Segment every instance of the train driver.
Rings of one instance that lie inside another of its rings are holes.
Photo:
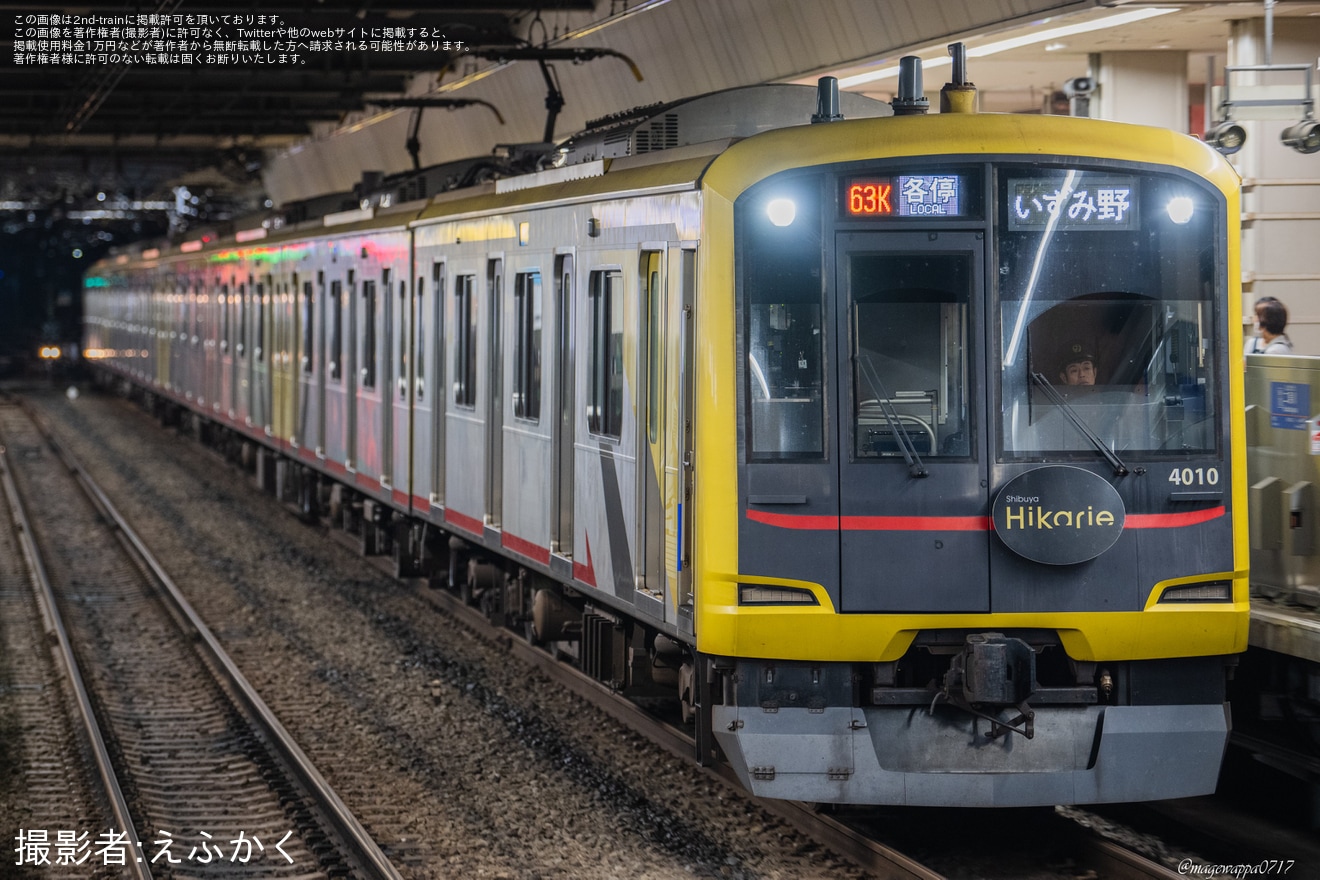
[[[1060,366],[1059,379],[1060,383],[1070,386],[1094,386],[1096,381],[1096,364],[1095,357],[1091,354],[1079,343],[1074,343],[1069,346],[1068,351]]]

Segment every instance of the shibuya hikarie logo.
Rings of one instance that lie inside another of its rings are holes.
[[[995,499],[992,515],[996,535],[1014,552],[1033,561],[1054,565],[1069,565],[1093,559],[1108,550],[1118,539],[1124,527],[1125,509],[1119,493],[1102,477],[1081,468],[1062,466],[1045,466],[1022,474],[1005,484]]]

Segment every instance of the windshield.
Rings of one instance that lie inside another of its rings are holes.
[[[999,169],[998,306],[1001,354],[1001,451],[1007,457],[1035,457],[1043,453],[1096,453],[1096,446],[1062,409],[1058,398],[1111,450],[1144,453],[1213,452],[1218,438],[1216,339],[1220,317],[1213,310],[1216,279],[1215,226],[1220,212],[1208,192],[1176,176],[1099,170],[1005,167]],[[1057,396],[1038,386],[1041,378],[1051,384]]]

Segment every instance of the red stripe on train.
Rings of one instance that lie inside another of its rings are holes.
[[[790,515],[751,510],[746,514],[749,520],[780,528],[800,530],[857,531],[983,531],[994,529],[990,518],[981,516],[951,517],[860,516]],[[1170,514],[1131,514],[1125,517],[1125,528],[1143,529],[1156,528],[1177,528],[1201,524],[1224,516],[1227,508],[1220,506],[1198,511]]]
[[[591,587],[598,587],[591,552],[589,536],[585,537],[585,545],[587,560],[585,565],[575,560],[573,564],[573,575],[574,579]]]
[[[804,530],[889,531],[985,531],[990,528],[989,519],[983,516],[944,517],[934,516],[845,516],[813,515],[790,515],[751,510],[747,515],[750,520],[781,528]]]
[[[1225,515],[1227,509],[1222,505],[1202,510],[1175,514],[1136,514],[1127,516],[1125,522],[1125,528],[1173,528],[1189,526],[1207,522]]]
[[[484,536],[484,526],[482,520],[465,515],[447,507],[444,514],[445,522],[478,537]]]
[[[501,535],[501,543],[504,548],[544,565],[549,566],[550,552],[548,548],[542,547],[531,541],[519,537],[506,532]]]

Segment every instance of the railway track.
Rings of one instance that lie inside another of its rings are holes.
[[[884,811],[876,822],[877,811],[831,811],[811,804],[771,800],[756,800],[759,806],[825,847],[845,857],[877,877],[907,880],[940,880],[950,875],[929,865],[926,855],[916,855],[882,828],[896,814],[906,814],[900,823],[921,839],[924,851],[939,850],[939,841],[931,841],[927,831],[916,832],[918,816],[950,818],[966,811],[910,810]],[[1098,880],[1138,880],[1143,877],[1170,880],[1183,876],[1157,861],[1093,832],[1050,810],[996,812],[982,818],[991,831],[1017,826],[1016,838],[1050,841],[1048,858],[1018,847],[1013,862],[1004,864],[1002,873],[996,873],[991,860],[978,868],[977,877],[1021,878],[1024,864],[1042,858],[1055,865],[1069,865],[1059,876],[1089,877]],[[528,643],[509,630],[492,624],[479,609],[463,602],[459,595],[443,590],[423,590],[426,599],[482,637],[500,642],[513,656],[542,673],[556,685],[568,689],[675,756],[691,762],[697,746],[689,733],[623,698],[545,650]],[[708,767],[708,771],[736,789],[736,776],[725,766]],[[963,861],[958,839],[948,837],[944,852],[955,851],[950,861]],[[391,563],[381,556],[371,560],[384,572],[391,573]],[[357,546],[344,536],[345,546]]]
[[[0,401],[0,457],[7,499],[41,602],[44,628],[59,645],[61,661],[108,808],[109,821],[76,828],[86,817],[67,815],[64,828],[25,829],[18,860],[38,866],[48,859],[59,833],[72,833],[76,857],[104,867],[120,865],[134,878],[165,877],[206,868],[208,876],[398,878],[399,874],[254,691],[154,557],[79,464],[19,406]]]
[[[966,876],[961,865],[976,864],[976,877],[1069,877],[1178,877],[1161,863],[1128,851],[1046,811],[1032,811],[1029,817],[977,810],[975,819],[964,811],[897,811],[906,817],[893,822],[893,814],[877,817],[814,809],[812,805],[757,800],[756,805],[822,847],[859,865],[868,874],[881,877],[921,877]],[[624,701],[540,648],[528,644],[508,629],[491,625],[480,611],[448,591],[422,589],[419,581],[412,581],[405,592],[432,604],[486,642],[498,643],[501,653],[511,653],[553,681],[555,686],[575,693],[689,764],[695,751],[691,738],[680,728],[661,723],[640,708]],[[356,553],[362,549],[354,537],[335,528],[325,530]],[[366,561],[381,572],[394,575],[388,557],[368,557]],[[1032,849],[1040,844],[1025,843],[1033,834],[1038,842],[1042,835],[1051,840],[1048,854]],[[990,849],[997,834],[999,849],[979,861],[974,848]],[[963,826],[973,822],[982,826],[980,835],[971,836]],[[918,828],[947,823],[942,835]],[[1007,856],[1002,847],[1005,841],[1017,852]],[[728,774],[712,770],[728,781]]]
[[[95,783],[98,773],[76,725],[78,711],[56,650],[45,636],[57,631],[29,575],[25,534],[16,527],[8,500],[14,490],[6,464],[9,454],[0,445],[0,516],[4,524],[0,529],[0,706],[0,814],[12,819],[15,837],[32,829],[44,829],[50,839],[58,844],[61,830],[72,820],[89,827],[105,828],[114,825],[113,809],[106,798],[105,787]],[[113,876],[109,869],[94,871],[76,866],[52,865],[41,869],[46,880],[99,878]]]

